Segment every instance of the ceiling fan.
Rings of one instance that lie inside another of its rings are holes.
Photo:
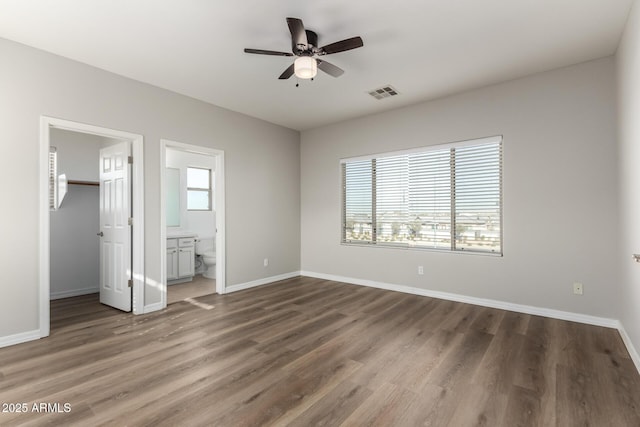
[[[287,79],[295,74],[297,78],[306,79],[311,79],[315,77],[318,69],[334,77],[338,77],[344,73],[344,70],[317,57],[342,52],[364,46],[360,36],[354,37],[319,47],[317,42],[318,38],[317,34],[313,31],[305,29],[301,19],[288,17],[286,19],[291,34],[292,42],[292,53],[258,49],[253,49],[245,48],[243,52],[255,54],[278,56],[298,56],[295,60],[279,77],[279,79]]]

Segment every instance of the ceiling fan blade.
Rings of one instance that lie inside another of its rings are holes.
[[[364,46],[361,37],[357,36],[351,38],[336,42],[325,46],[320,48],[321,54],[331,54],[346,51]]]
[[[294,64],[291,64],[279,77],[279,79],[287,79],[291,77],[294,73]]]
[[[330,63],[323,60],[317,59],[316,58],[318,68],[328,74],[334,77],[338,77],[344,73],[344,70]]]
[[[293,56],[293,54],[291,53],[275,51],[258,49],[253,49],[245,48],[244,51],[245,53],[258,54],[264,55],[283,56]]]
[[[286,18],[289,29],[291,34],[292,40],[292,52],[296,54],[301,51],[305,51],[308,47],[308,43],[303,21],[297,18],[291,18]]]

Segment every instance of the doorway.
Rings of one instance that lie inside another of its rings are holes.
[[[144,229],[143,172],[143,137],[139,135],[81,123],[47,117],[41,117],[40,152],[40,255],[39,259],[40,309],[40,337],[48,336],[50,331],[50,308],[52,269],[51,261],[52,257],[52,249],[51,226],[51,184],[50,167],[52,142],[56,133],[66,132],[70,135],[79,135],[105,142],[105,152],[119,152],[116,156],[111,156],[109,162],[103,159],[105,164],[118,162],[120,170],[124,168],[123,161],[127,164],[131,155],[132,165],[125,168],[132,183],[129,201],[132,207],[126,211],[131,215],[131,227],[126,231],[125,240],[129,251],[120,258],[129,261],[121,266],[116,261],[114,271],[122,271],[121,277],[127,276],[132,281],[126,280],[126,295],[130,297],[128,306],[136,315],[144,311]],[[86,189],[94,186],[100,189],[100,197],[103,197],[103,187],[97,183],[108,178],[98,175],[98,179],[73,179],[73,176],[65,177],[59,181],[57,175],[53,175],[56,186],[59,182],[68,184],[67,188],[74,187]],[[69,297],[74,292],[86,293],[90,289],[70,290]],[[100,266],[109,255],[100,255]],[[98,158],[90,167],[98,169]],[[91,234],[97,239],[96,234],[100,234],[100,228]],[[119,244],[118,250],[128,249]],[[121,149],[113,151],[118,143]],[[121,280],[118,288],[124,288]],[[126,301],[122,308],[127,309]],[[107,274],[101,271],[100,276]]]
[[[225,257],[224,152],[216,149],[161,139],[161,261],[161,297],[163,309],[169,303],[214,293],[225,294]]]
[[[102,303],[127,312],[131,311],[131,291],[127,284],[131,261],[131,234],[125,220],[130,217],[131,193],[130,166],[127,161],[131,143],[125,140],[108,138],[90,134],[53,128],[50,131],[50,217],[50,295],[52,300],[98,293]]]

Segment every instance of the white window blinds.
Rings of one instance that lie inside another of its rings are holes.
[[[342,243],[361,243],[390,246],[497,253],[502,254],[502,137],[493,137],[402,152],[384,154],[363,158],[342,160],[343,204]]]
[[[369,160],[367,161],[355,161],[343,164],[342,170],[344,190],[342,194],[349,194],[349,198],[343,197],[343,230],[348,230],[349,240],[351,240],[367,243],[374,241],[372,221],[375,209],[374,200],[373,164],[375,164],[375,160]]]
[[[55,210],[58,208],[57,199],[58,201],[57,174],[57,152],[56,147],[50,146],[48,158],[48,172],[49,194],[49,210]]]

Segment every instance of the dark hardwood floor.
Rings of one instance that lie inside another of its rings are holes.
[[[616,330],[435,299],[302,277],[227,295],[210,295],[196,299],[198,303],[176,302],[163,311],[137,317],[100,305],[95,295],[52,301],[51,337],[0,350],[0,404],[26,404],[27,413],[0,413],[0,425],[261,426],[265,425],[432,426],[640,426],[640,378]],[[55,413],[33,411],[34,404]]]

